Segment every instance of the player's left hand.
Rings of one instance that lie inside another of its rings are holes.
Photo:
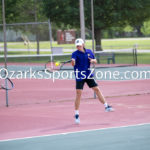
[[[96,64],[97,62],[97,60],[95,59],[93,59],[89,57],[90,63]]]

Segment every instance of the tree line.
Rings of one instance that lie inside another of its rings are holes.
[[[139,36],[148,35],[150,34],[150,0],[93,0],[94,4],[94,13],[95,39],[97,47],[97,50],[101,50],[101,39],[104,37],[110,37],[125,36],[125,33],[132,33],[136,32]],[[70,29],[74,28],[79,31],[80,29],[80,23],[79,4],[79,0],[5,0],[6,18],[6,22],[9,23],[25,22],[44,21],[50,18],[52,23],[55,27],[54,30],[57,30],[58,28],[65,29]],[[85,21],[85,25],[87,29],[91,29],[91,0],[84,0]],[[2,23],[2,13],[0,13],[0,23]],[[2,11],[2,1],[0,1],[0,8]]]

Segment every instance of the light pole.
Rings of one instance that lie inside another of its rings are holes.
[[[93,0],[91,0],[91,18],[92,32],[92,48],[93,52],[95,52],[94,41],[95,38],[93,37],[95,36],[94,33],[94,15],[93,4]]]
[[[93,9],[93,0],[91,0],[92,49],[94,54],[95,53],[94,39],[96,39],[94,38],[94,9]],[[94,92],[94,98],[96,98],[96,93]],[[95,72],[95,69],[94,69],[94,72]],[[96,67],[94,66],[94,68]],[[95,74],[95,73],[94,73]]]
[[[80,0],[80,27],[81,33],[81,37],[85,42],[85,24],[84,11],[84,1],[82,0]]]

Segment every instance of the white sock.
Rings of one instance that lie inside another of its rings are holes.
[[[108,107],[108,104],[106,103],[103,104],[105,105],[103,106]]]
[[[78,114],[79,116],[79,110],[75,110],[75,114]]]

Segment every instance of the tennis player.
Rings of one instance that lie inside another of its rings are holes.
[[[107,103],[98,86],[98,85],[94,79],[94,75],[93,75],[91,70],[90,69],[90,64],[92,63],[96,64],[97,62],[93,53],[92,50],[88,49],[87,50],[84,46],[84,41],[80,38],[75,40],[75,45],[77,49],[76,51],[72,53],[72,59],[71,63],[74,68],[75,75],[76,79],[76,91],[75,108],[75,123],[78,124],[80,123],[79,113],[79,109],[81,97],[85,82],[88,86],[93,89],[97,96],[99,100],[103,105],[104,103],[105,110],[106,112],[110,112],[113,111],[113,108],[107,104]]]

